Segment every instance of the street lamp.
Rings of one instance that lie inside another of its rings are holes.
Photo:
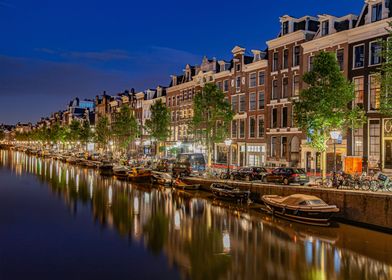
[[[227,178],[229,178],[230,174],[230,149],[232,142],[232,140],[230,139],[226,139],[224,142],[226,146],[227,150]]]
[[[333,140],[334,148],[334,160],[333,171],[333,186],[336,187],[338,186],[336,175],[336,160],[337,162],[336,155],[336,143],[338,139],[339,139],[341,135],[341,131],[339,130],[334,130],[330,132],[331,139]]]

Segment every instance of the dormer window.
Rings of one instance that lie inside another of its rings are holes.
[[[381,20],[382,18],[382,3],[379,3],[372,5],[371,12],[372,10],[371,17],[371,22],[375,22]]]
[[[289,23],[290,22],[286,21],[282,23],[282,34],[285,35],[289,33]]]
[[[329,20],[326,20],[322,22],[322,36],[325,36],[329,34]]]

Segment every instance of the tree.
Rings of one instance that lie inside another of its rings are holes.
[[[0,141],[4,140],[5,138],[5,132],[2,130],[0,130]]]
[[[67,137],[70,142],[75,142],[79,141],[80,136],[81,126],[80,122],[77,120],[72,120],[69,126],[68,133]]]
[[[158,151],[158,143],[166,141],[166,140],[170,135],[170,111],[162,101],[163,100],[158,100],[150,107],[151,113],[151,118],[145,121],[145,126],[147,131],[152,138],[156,139],[157,143],[156,151]]]
[[[87,145],[89,141],[90,141],[92,137],[92,133],[89,121],[85,120],[84,120],[80,128],[79,135],[79,139],[86,149],[87,151]]]
[[[119,147],[125,151],[130,143],[137,137],[138,133],[138,124],[136,119],[127,105],[123,105],[120,109],[120,111],[117,115],[115,121],[113,125],[113,132],[118,143]]]
[[[337,61],[333,53],[321,52],[315,56],[312,70],[303,75],[303,81],[309,86],[300,92],[299,100],[295,102],[294,106],[295,118],[298,125],[307,135],[310,140],[310,146],[322,153],[323,173],[324,178],[326,171],[326,155],[327,143],[330,138],[330,132],[334,130],[344,130],[350,128],[356,128],[363,124],[365,120],[365,112],[357,106],[348,106],[355,98],[354,90],[352,85],[343,75],[340,71]]]
[[[392,22],[389,22],[389,28],[387,28],[388,34],[389,32],[388,40],[382,41],[379,42],[382,47],[381,56],[382,62],[381,66],[379,70],[380,71],[379,75],[381,88],[380,97],[380,111],[384,116],[392,117],[392,95],[390,92],[392,88]]]
[[[208,166],[211,166],[211,157],[214,144],[223,142],[228,135],[230,124],[233,118],[234,114],[229,103],[225,98],[225,94],[214,84],[209,83],[205,85],[201,92],[197,93],[195,97],[193,106],[194,110],[194,114],[190,124],[190,132],[194,135],[195,139],[205,145],[207,150]]]
[[[106,149],[110,139],[111,133],[111,131],[108,117],[105,116],[100,118],[99,119],[96,126],[96,139],[97,143],[104,147]]]

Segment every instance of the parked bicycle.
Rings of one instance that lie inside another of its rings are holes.
[[[378,173],[377,179],[372,180],[370,183],[370,190],[373,191],[388,191],[392,192],[392,180],[386,175],[382,173]]]

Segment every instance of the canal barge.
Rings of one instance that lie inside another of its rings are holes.
[[[334,205],[329,205],[319,198],[315,196],[299,194],[289,195],[285,197],[274,195],[263,195],[262,199],[268,210],[274,215],[286,219],[302,223],[314,225],[329,226],[330,224],[330,219],[333,214],[339,212],[339,208]]]
[[[212,183],[210,187],[211,190],[215,197],[222,199],[232,200],[235,201],[247,201],[250,195],[250,191],[248,190],[242,190],[237,187],[230,186],[225,184],[217,183]]]

